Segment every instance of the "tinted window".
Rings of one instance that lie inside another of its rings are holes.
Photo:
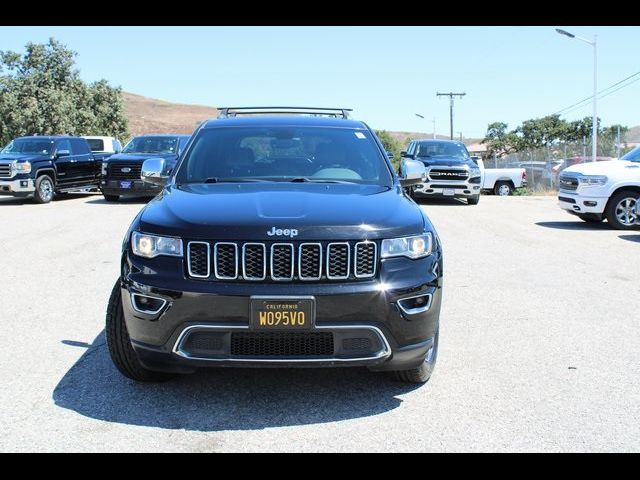
[[[235,127],[206,129],[199,132],[183,161],[176,176],[177,183],[198,182],[213,178],[218,180],[231,179],[260,179],[272,181],[289,181],[295,178],[302,178],[312,181],[344,181],[370,184],[391,185],[392,179],[390,173],[374,139],[368,131],[337,128],[303,127]]]
[[[179,143],[180,151],[180,152],[184,151],[185,148],[190,138],[191,137],[180,137]]]
[[[640,162],[640,147],[636,147],[636,148],[632,150],[620,158],[623,160],[633,161],[636,162]]]
[[[90,150],[87,142],[83,139],[71,139],[72,153],[74,155],[80,155],[89,154]]]
[[[53,144],[52,140],[42,139],[29,139],[19,138],[10,142],[2,151],[3,154],[21,154],[44,155],[50,155],[52,150]]]
[[[178,138],[174,136],[143,136],[139,137],[136,137],[129,142],[122,151],[124,153],[158,153],[177,154],[178,146]]]
[[[422,142],[418,143],[417,154],[418,157],[441,157],[469,159],[469,154],[464,144],[452,142],[441,142],[435,141],[433,142]]]
[[[71,142],[67,139],[63,140],[59,140],[56,144],[56,147],[57,151],[66,150],[72,153]]]
[[[102,139],[88,139],[85,141],[87,141],[91,150],[92,151],[97,152],[101,152],[105,151],[104,142]]]

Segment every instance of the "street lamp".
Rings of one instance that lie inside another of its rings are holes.
[[[593,41],[580,37],[561,29],[555,28],[557,33],[568,37],[577,39],[586,43],[593,47],[593,106],[592,129],[592,161],[595,162],[597,154],[597,35],[594,35]]]
[[[433,139],[437,138],[436,137],[435,126],[435,116],[432,121],[433,125]],[[426,118],[422,115],[417,113],[415,113],[416,116],[422,119],[424,119]]]

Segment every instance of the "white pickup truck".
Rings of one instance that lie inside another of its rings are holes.
[[[640,146],[625,155],[619,160],[584,163],[567,168],[560,173],[559,180],[559,207],[587,222],[602,222],[605,218],[612,229],[628,230],[640,228],[640,211],[638,207],[640,200]]]
[[[473,155],[472,161],[477,164],[481,171],[482,181],[482,191],[492,191],[495,195],[504,196],[510,195],[517,189],[526,186],[527,182],[526,170],[523,168],[485,168],[483,160],[479,157]]]

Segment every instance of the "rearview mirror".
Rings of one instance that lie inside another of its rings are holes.
[[[152,158],[144,161],[141,171],[141,179],[146,183],[155,185],[164,186],[168,178],[168,174],[165,171],[165,159],[161,158]]]
[[[422,162],[411,159],[404,158],[401,162],[400,167],[400,182],[403,187],[406,187],[423,183],[426,176],[426,170],[425,166]]]
[[[58,150],[56,153],[56,157],[60,157],[69,156],[71,152],[69,151],[71,150]]]

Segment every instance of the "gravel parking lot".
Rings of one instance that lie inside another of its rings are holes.
[[[621,232],[582,222],[557,209],[554,197],[484,197],[476,208],[458,201],[424,204],[443,240],[445,251],[445,289],[438,365],[430,382],[422,387],[408,386],[382,375],[359,369],[312,370],[230,369],[209,370],[160,385],[135,384],[121,376],[109,361],[103,331],[105,305],[118,272],[120,246],[126,227],[145,201],[106,204],[99,195],[73,195],[44,206],[0,197],[0,241],[4,254],[1,292],[3,347],[0,354],[0,424],[4,425],[0,443],[1,451],[580,451],[640,451],[640,232]]]

